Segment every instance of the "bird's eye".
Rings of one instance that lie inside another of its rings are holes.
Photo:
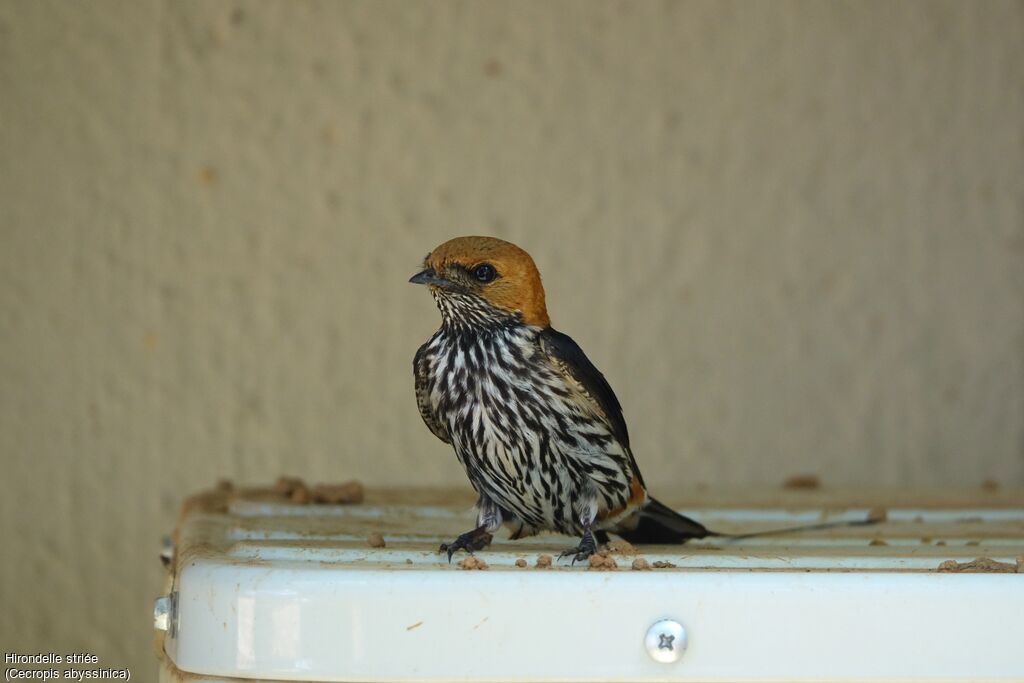
[[[487,263],[481,263],[473,271],[473,275],[479,282],[486,283],[493,281],[496,277],[497,273],[493,266]]]

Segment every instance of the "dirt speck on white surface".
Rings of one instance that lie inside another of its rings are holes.
[[[811,474],[798,474],[788,477],[783,483],[783,488],[791,490],[813,490],[821,487],[821,480],[817,475]]]
[[[387,545],[384,538],[381,533],[375,532],[371,532],[367,538],[367,542],[370,547],[375,548],[383,548]]]
[[[280,495],[290,496],[293,490],[300,486],[304,486],[303,481],[299,478],[281,475],[277,480],[272,487],[272,491]]]
[[[882,507],[877,507],[869,509],[867,516],[867,521],[871,523],[878,523],[885,522],[887,519],[888,512],[886,508]]]
[[[622,539],[615,539],[608,542],[605,546],[608,552],[617,554],[628,555],[634,555],[638,553],[637,548],[627,541]]]
[[[888,544],[886,541],[880,538],[873,538],[869,543],[870,546],[887,546]]]
[[[590,556],[589,561],[589,570],[610,571],[616,570],[618,566],[614,559],[609,554],[607,550],[602,550]]]
[[[310,487],[299,477],[280,476],[271,489],[273,493],[288,498],[292,503],[303,504],[315,503],[322,504],[342,504],[359,503],[363,501],[365,493],[362,484],[356,480],[335,484],[317,484]]]
[[[312,498],[307,487],[305,485],[301,485],[293,489],[289,495],[289,499],[294,503],[306,505],[311,502]]]
[[[539,569],[547,569],[551,568],[553,560],[552,556],[544,554],[542,554],[537,557],[535,567]]]
[[[1021,565],[1020,559],[1014,563],[1007,563],[983,557],[979,557],[972,561],[960,563],[954,560],[948,560],[941,563],[938,567],[938,571],[942,572],[973,573],[1017,573]]]
[[[488,566],[486,562],[474,556],[470,556],[460,561],[457,566],[463,570],[487,570]]]
[[[631,565],[633,570],[642,571],[651,570],[651,565],[646,559],[642,558],[636,558]]]
[[[524,568],[528,566],[528,565],[527,561],[523,558],[518,558],[515,562],[515,566],[519,568]]]
[[[361,503],[365,495],[364,488],[360,482],[353,480],[338,484],[316,484],[312,490],[312,498],[314,502],[326,504],[348,504]]]
[[[406,631],[411,631],[423,625],[424,621],[419,621],[407,627],[406,626]]]
[[[654,569],[671,568],[675,568],[677,565],[667,561],[655,561],[652,565]]]
[[[305,483],[301,478],[281,475],[270,489],[273,493],[286,498],[293,503],[302,504],[308,504],[311,499],[308,488]]]

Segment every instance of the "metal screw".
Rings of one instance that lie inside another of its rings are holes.
[[[153,612],[154,620],[154,629],[161,631],[165,631],[169,630],[170,622],[171,602],[169,596],[163,596],[155,599]]]
[[[649,628],[645,637],[645,646],[650,657],[656,661],[664,663],[671,663],[679,660],[687,646],[687,638],[685,628],[676,621],[669,619],[663,619],[655,623]]]
[[[153,613],[154,619],[154,629],[164,631],[172,638],[176,637],[177,633],[177,623],[178,617],[177,613],[178,593],[173,591],[167,596],[163,596],[155,600]]]

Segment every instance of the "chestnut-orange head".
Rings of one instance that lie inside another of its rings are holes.
[[[546,328],[550,323],[546,310],[544,290],[539,273],[530,254],[513,244],[493,237],[479,236],[467,236],[450,240],[435,248],[424,260],[424,270],[412,277],[409,282],[428,285],[441,297],[449,293],[460,295],[477,296],[496,309],[511,314],[519,314],[523,323]]]

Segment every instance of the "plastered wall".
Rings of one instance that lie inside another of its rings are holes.
[[[221,477],[257,483],[287,472],[320,481],[356,477],[370,484],[462,484],[455,458],[421,425],[412,395],[411,357],[439,320],[427,292],[405,283],[427,251],[452,235],[485,232],[516,241],[533,253],[544,275],[554,325],[577,339],[617,388],[647,480],[663,491],[690,484],[774,486],[790,473],[811,472],[842,486],[937,486],[1024,483],[1024,4],[1017,2],[781,3],[411,3],[2,0],[0,4],[0,527],[0,646],[24,651],[80,648],[147,678],[152,669],[149,603],[159,588],[158,544],[182,496]]]

